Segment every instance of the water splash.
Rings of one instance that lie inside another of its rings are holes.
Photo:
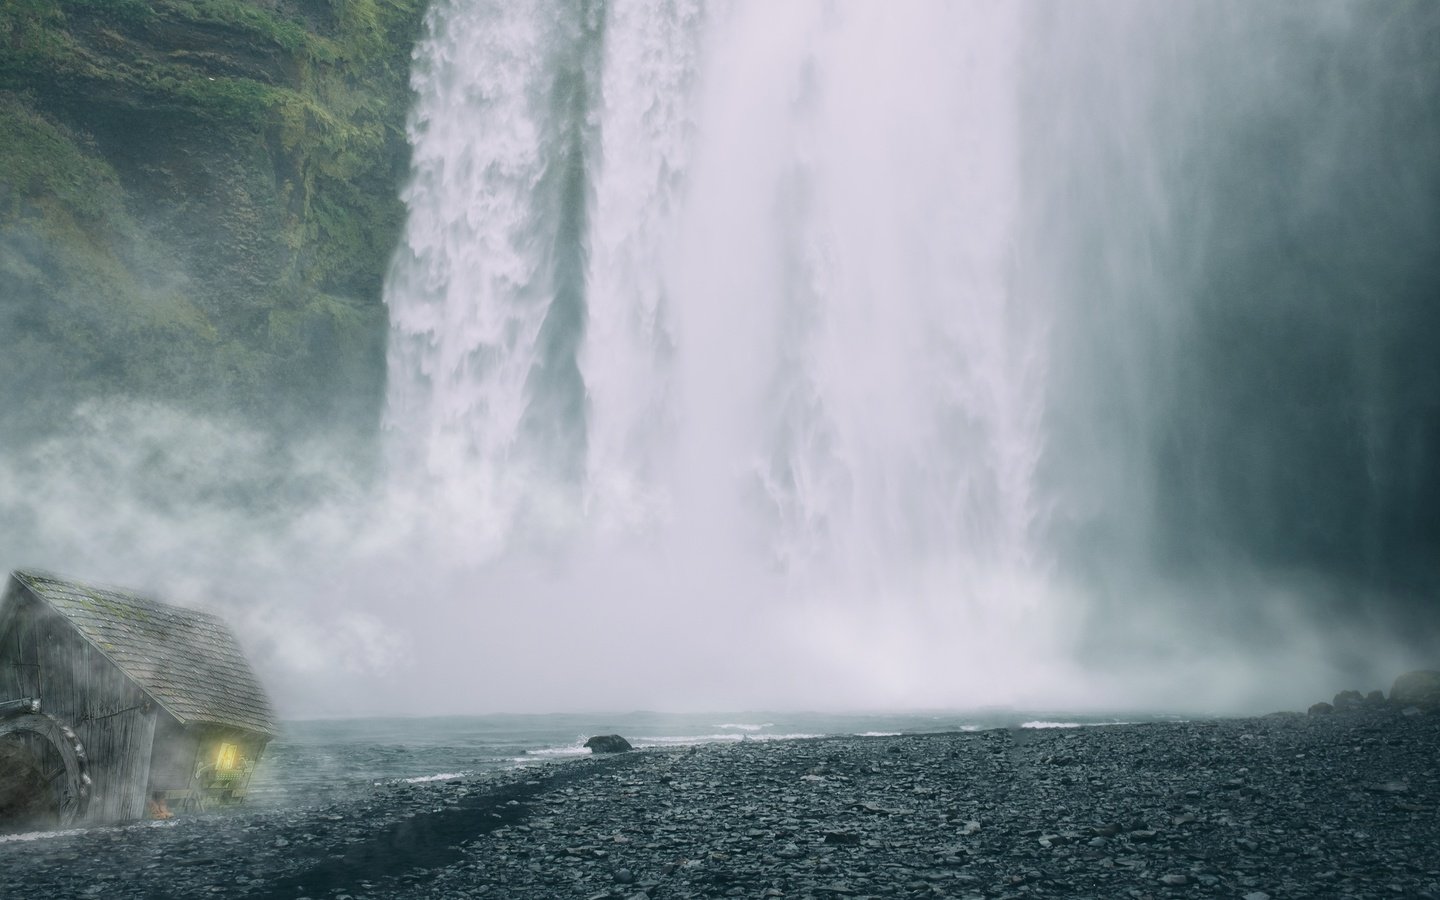
[[[658,494],[669,509],[698,482],[720,483],[727,498],[749,490],[760,509],[727,509],[726,516],[769,516],[770,550],[787,569],[807,558],[967,552],[1022,566],[1032,562],[1033,480],[1043,396],[1043,330],[1010,285],[1018,190],[1015,80],[1019,14],[1004,3],[958,11],[932,5],[902,15],[801,3],[782,13],[740,7],[712,21],[693,3],[616,4],[600,28],[559,29],[559,11],[470,4],[438,7],[418,56],[415,171],[405,246],[387,291],[393,322],[389,415],[401,468],[421,468],[483,509],[494,510],[505,481],[519,490],[543,491],[564,471],[546,463],[559,443],[585,455],[586,515],[630,524],[662,513],[626,509]],[[555,270],[561,252],[585,258],[583,342],[542,347],[542,332],[564,301]],[[599,88],[578,105],[560,87],[592,43],[603,46]],[[547,180],[577,152],[587,183],[582,211],[556,203]],[[546,373],[576,364],[584,378],[585,408],[544,402]],[[525,422],[543,418],[545,442],[524,443]],[[944,48],[923,38],[938,30],[963,36]],[[577,129],[596,139],[569,144]]]
[[[430,558],[458,572],[447,595],[504,598],[507,628],[568,621],[565,652],[587,653],[569,630],[663,657],[693,688],[730,664],[732,649],[789,679],[786,696],[867,697],[878,703],[1052,702],[1104,691],[1081,672],[1122,644],[1144,670],[1166,657],[1196,672],[1253,651],[1257,634],[1291,634],[1316,583],[1334,596],[1345,584],[1286,571],[1299,547],[1342,546],[1356,516],[1330,515],[1332,535],[1295,525],[1310,496],[1284,480],[1288,454],[1365,476],[1353,499],[1374,524],[1401,463],[1378,345],[1409,346],[1406,335],[1370,326],[1350,365],[1328,320],[1297,317],[1298,299],[1329,290],[1284,251],[1297,229],[1334,244],[1307,184],[1373,164],[1337,132],[1316,143],[1274,125],[1278,114],[1314,121],[1304,91],[1350,45],[1368,60],[1363,78],[1325,82],[1353,120],[1388,129],[1369,95],[1422,106],[1410,82],[1390,82],[1357,14],[1403,51],[1404,31],[1381,15],[1330,3],[1313,19],[1295,8],[1116,3],[1084,10],[1062,3],[704,5],[697,2],[503,4],[454,0],[434,8],[417,58],[410,221],[386,296],[392,312],[389,425],[393,476]],[[1311,391],[1313,366],[1343,364],[1360,373],[1301,415],[1287,399]],[[1302,419],[1337,439],[1300,445],[1266,423]],[[1255,339],[1232,325],[1290,326],[1301,340]],[[1276,299],[1248,305],[1240,285],[1259,285]],[[1362,536],[1376,571],[1378,525]],[[1349,441],[1353,405],[1364,440]],[[1353,251],[1357,272],[1379,256]],[[1328,570],[1333,552],[1305,563]]]
[[[1045,559],[1035,473],[1044,445],[1047,312],[1017,292],[1014,273],[1020,188],[1019,80],[1022,13],[1013,4],[917,5],[898,10],[810,3],[704,11],[697,2],[610,4],[598,18],[579,8],[452,3],[436,7],[417,57],[416,160],[405,246],[387,291],[393,325],[388,421],[401,480],[423,474],[434,541],[462,535],[479,566],[497,566],[539,542],[584,569],[584,552],[673,558],[693,608],[736,603],[733,594],[765,595],[740,606],[784,604],[756,627],[788,634],[797,629],[839,655],[868,642],[875,610],[888,610],[913,645],[909,608],[945,625],[943,642],[975,649],[1002,627],[1016,653],[1015,617],[1031,615]],[[574,302],[583,305],[583,329],[546,344],[541,333]],[[585,401],[560,402],[553,373],[574,371]],[[553,171],[568,165],[586,181],[556,203]],[[560,288],[565,256],[585,262],[583,285]],[[630,583],[600,586],[605,594],[647,594]]]
[[[675,305],[667,263],[673,249],[695,137],[694,99],[705,18],[699,2],[654,1],[613,6],[607,25],[598,118],[600,131],[591,224],[587,330],[580,354],[588,404],[587,508],[597,529],[642,530],[665,518],[668,512],[662,491],[676,424],[670,377],[676,348]]]
[[[586,56],[596,22],[569,4],[441,4],[430,11],[413,79],[417,100],[410,124],[414,175],[404,197],[412,212],[388,282],[387,301],[391,311],[387,429],[404,435],[392,443],[394,472],[428,487],[448,523],[469,536],[477,553],[502,546],[523,515],[544,514],[549,495],[561,489],[574,451],[568,444],[584,424],[573,415],[573,348],[583,304],[577,231],[584,227],[584,167],[590,60]]]

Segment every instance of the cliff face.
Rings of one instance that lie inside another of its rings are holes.
[[[122,394],[205,408],[224,406],[267,428],[372,426],[383,390],[385,323],[380,287],[403,211],[397,194],[409,161],[403,127],[408,101],[409,60],[425,0],[7,0],[0,12],[0,385],[0,430],[42,429],[80,398]]]

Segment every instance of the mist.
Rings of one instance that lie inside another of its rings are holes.
[[[287,441],[224,409],[184,410],[136,397],[87,400],[39,434],[0,442],[0,565],[41,567],[215,610],[233,623],[284,716],[629,710],[998,708],[1194,712],[1298,708],[1340,689],[1386,687],[1401,670],[1434,663],[1440,555],[1440,89],[1440,9],[1425,3],[915,3],[892,9],[873,4],[501,3],[440,0],[414,54],[408,220],[384,290],[390,317],[386,399],[369,442],[310,433]],[[24,340],[24,324],[2,315],[1,343]]]

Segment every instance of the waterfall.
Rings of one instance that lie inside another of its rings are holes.
[[[1303,507],[1274,479],[1281,453],[1341,472],[1395,472],[1402,452],[1381,362],[1347,371],[1333,407],[1307,412],[1332,438],[1359,421],[1371,435],[1355,458],[1270,434],[1266,420],[1291,414],[1260,354],[1281,360],[1285,386],[1299,390],[1341,355],[1327,320],[1295,321],[1290,345],[1256,319],[1266,344],[1228,329],[1260,308],[1288,317],[1277,293],[1326,292],[1302,260],[1271,254],[1265,268],[1246,255],[1322,229],[1331,208],[1315,198],[1339,171],[1369,172],[1359,145],[1305,140],[1313,84],[1356,125],[1400,132],[1371,107],[1379,95],[1424,110],[1432,90],[1383,78],[1384,58],[1408,46],[1404,25],[1346,3],[1273,7],[985,2],[880,4],[437,0],[416,53],[409,216],[386,290],[391,326],[386,427],[392,481],[410,500],[429,553],[471,573],[445,591],[507,605],[511,623],[573,615],[607,641],[673,641],[667,615],[706,635],[680,641],[670,665],[719,665],[735,641],[802,681],[807,667],[866,686],[875,702],[1063,700],[1093,614],[1162,636],[1177,620],[1145,594],[1204,595],[1291,557],[1325,558],[1314,528],[1277,538],[1255,523],[1293,528]],[[1399,483],[1382,475],[1350,508],[1399,503]],[[1360,76],[1316,82],[1345,48],[1363,50]],[[1409,339],[1383,327],[1366,332],[1366,360]],[[1231,599],[1214,619],[1243,630],[1250,599]],[[1431,207],[1411,216],[1418,235],[1434,233]],[[1262,460],[1270,469],[1227,470],[1233,458]],[[1403,145],[1424,160],[1427,136]],[[1257,579],[1250,597],[1280,590]],[[1272,192],[1263,207],[1249,179]]]
[[[708,16],[694,2],[617,3],[603,15],[580,8],[464,3],[438,5],[418,56],[414,180],[405,197],[412,213],[388,292],[393,326],[389,419],[401,467],[423,471],[493,522],[502,543],[533,509],[565,495],[580,516],[626,528],[687,524],[686,517],[741,517],[766,534],[766,551],[785,569],[830,556],[884,565],[898,554],[954,555],[1024,566],[1035,563],[1033,474],[1041,443],[1038,416],[1043,400],[1043,319],[1013,292],[1013,245],[1018,198],[1017,11],[1002,2],[961,10],[929,5],[904,13],[803,3],[783,11],[743,7]],[[954,44],[927,40],[936,31],[957,35]]]
[[[540,545],[576,561],[582,547],[680,560],[688,602],[750,609],[762,630],[824,611],[828,642],[848,648],[873,641],[877,614],[911,606],[969,648],[1028,613],[1034,594],[1014,586],[1045,571],[1036,472],[1043,449],[1047,311],[1017,292],[1015,251],[1020,203],[1019,8],[1003,2],[894,8],[807,3],[709,8],[682,0],[608,4],[444,2],[432,9],[417,57],[410,217],[387,291],[392,319],[388,423],[395,476],[420,490],[430,538],[484,568]]]
[[[502,545],[524,506],[559,490],[584,438],[574,353],[584,315],[582,234],[587,210],[585,170],[591,137],[587,116],[592,75],[593,18],[567,4],[459,4],[433,9],[413,80],[418,98],[411,124],[414,178],[404,197],[412,211],[386,293],[392,316],[388,425],[407,436],[397,447],[396,469],[420,472],[446,487],[435,496],[455,498],[445,512],[482,547]]]

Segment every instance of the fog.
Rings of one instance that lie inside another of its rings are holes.
[[[1384,688],[1403,669],[1433,664],[1440,579],[1440,170],[1440,7],[1397,3],[789,3],[507,3],[437,2],[416,52],[407,223],[385,292],[391,321],[387,400],[371,447],[314,436],[286,443],[222,410],[183,411],[136,399],[85,402],[40,439],[0,444],[0,564],[41,567],[213,609],[234,623],[284,716],[511,711],[988,708],[1200,712],[1301,708],[1342,688]]]

